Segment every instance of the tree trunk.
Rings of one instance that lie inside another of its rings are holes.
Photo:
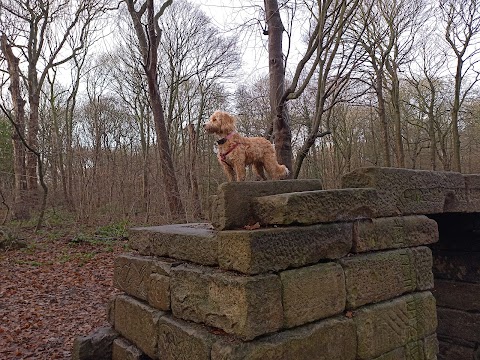
[[[282,98],[284,93],[285,85],[285,75],[283,54],[282,47],[282,40],[284,28],[280,16],[277,0],[265,0],[265,10],[268,28],[269,75],[270,81],[270,105],[272,113],[273,132],[275,143],[275,149],[278,162],[285,165],[292,172],[292,157],[291,132],[286,104],[286,99]]]
[[[25,126],[25,101],[21,95],[20,79],[19,60],[14,54],[8,42],[6,35],[2,33],[1,40],[1,49],[7,61],[10,78],[10,85],[9,89],[12,97],[14,118],[17,128],[13,130],[12,137],[13,147],[14,169],[15,184],[14,189],[14,203],[11,210],[14,219],[21,220],[30,218],[29,208],[26,200],[27,180],[25,162],[25,148],[21,140],[21,136],[24,136]]]
[[[377,71],[376,76],[376,84],[375,88],[378,102],[378,113],[380,121],[382,128],[383,141],[384,149],[384,166],[391,167],[390,143],[389,138],[388,123],[386,115],[385,102],[383,91],[383,74],[379,71]]]
[[[453,105],[451,111],[452,129],[453,143],[453,163],[452,170],[459,172],[461,172],[460,142],[459,130],[458,128],[460,104],[460,96],[462,76],[462,72],[463,62],[461,58],[457,58],[457,66],[455,80],[455,87],[454,100]]]
[[[154,5],[153,0],[147,0],[147,27],[148,37],[150,44],[147,57],[144,59],[146,64],[145,69],[147,77],[148,88],[154,119],[163,178],[168,205],[172,216],[176,218],[184,218],[185,214],[184,208],[181,200],[172,160],[166,128],[164,112],[157,84],[157,73],[158,53],[157,55],[160,34],[155,22]]]

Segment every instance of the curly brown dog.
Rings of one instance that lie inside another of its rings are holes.
[[[277,161],[273,146],[267,139],[260,137],[244,137],[235,132],[235,121],[234,117],[223,111],[215,111],[204,127],[207,132],[218,135],[221,139],[217,140],[218,148],[217,156],[220,163],[223,167],[229,181],[244,181],[246,176],[246,166],[253,165],[253,169],[258,179],[266,180],[264,169],[270,178],[276,180],[284,178],[290,173],[285,165],[280,165]]]

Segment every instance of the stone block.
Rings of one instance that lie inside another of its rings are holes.
[[[279,276],[271,274],[267,275],[247,276],[236,275],[232,273],[191,265],[182,265],[172,269],[171,278],[171,306],[174,315],[182,319],[202,323],[219,328],[230,334],[234,334],[245,340],[250,340],[258,336],[276,331],[282,327],[283,319],[281,292],[281,284]]]
[[[139,299],[146,300],[147,298],[147,288],[150,276],[152,272],[152,263],[154,259],[150,257],[123,254],[116,257],[114,262],[113,279],[113,283],[116,288],[125,292],[130,295],[134,296]]]
[[[152,358],[156,358],[158,339],[158,321],[165,313],[157,310],[142,302],[125,295],[120,295],[116,297],[115,308],[115,330],[134,344],[143,352]]]
[[[256,218],[261,224],[272,225],[288,225],[295,224],[308,225],[321,223],[336,222],[397,215],[397,211],[380,197],[375,189],[341,189],[339,190],[311,191],[298,193],[290,193],[259,197],[255,199],[254,209]]]
[[[415,247],[410,249],[413,257],[413,266],[415,271],[416,277],[416,290],[420,291],[433,289],[434,285],[434,278],[432,270],[433,262],[432,256],[432,252],[429,247],[421,246],[419,247]]]
[[[288,330],[246,343],[235,341],[218,341],[212,347],[211,360],[310,360],[314,359],[323,360],[354,360],[356,356],[356,342],[355,327],[353,321],[344,317],[336,317]]]
[[[407,215],[412,214],[432,214],[446,212],[463,212],[468,210],[468,204],[464,178],[462,174],[451,172],[441,172],[392,168],[369,167],[357,169],[342,178],[342,188],[374,188],[379,191],[379,195],[396,208],[399,214]]]
[[[405,347],[401,347],[391,351],[373,359],[371,360],[405,360],[407,359],[406,354],[406,349]],[[420,360],[419,358],[415,358],[415,360]]]
[[[396,349],[404,346],[413,341],[417,341],[433,334],[436,330],[437,324],[435,301],[433,295],[429,292],[422,292],[402,296],[396,299],[387,302],[366,306],[355,311],[354,316],[354,320],[356,325],[358,346],[357,358],[362,360],[373,359]]]
[[[405,293],[414,291],[417,287],[417,274],[415,270],[413,255],[410,249],[402,249],[383,252],[367,254],[341,259],[340,262],[345,272],[347,295],[347,309],[354,309],[366,304],[378,302],[390,299]]]
[[[469,175],[464,175],[466,190],[468,202],[468,211],[473,212],[479,212],[480,206],[480,174],[467,174]]]
[[[216,338],[205,326],[186,322],[169,316],[163,316],[159,321],[158,355],[160,359],[178,359],[201,360],[210,360],[211,347]]]
[[[469,282],[476,283],[480,283],[480,252],[462,251],[455,251],[457,252],[438,250],[435,249],[433,255],[433,271],[435,275],[435,278],[450,280]]]
[[[320,260],[341,258],[350,252],[352,241],[352,225],[348,223],[338,223],[300,227],[276,228],[249,230],[239,230],[223,231],[218,233],[219,243],[219,263],[221,268],[249,274],[254,274],[282,270],[293,267],[303,266],[319,262]]]
[[[166,256],[174,259],[185,260],[204,265],[214,265],[218,264],[217,257],[217,239],[211,225],[206,223],[190,223],[186,224],[179,224],[148,227],[141,227],[129,229],[130,247],[137,250],[143,255]]]
[[[455,339],[459,339],[463,341],[476,343],[480,342],[480,313],[470,313],[458,310],[439,307],[437,310],[438,316],[438,336],[442,338]]]
[[[480,312],[480,284],[468,283],[447,280],[435,279],[435,288],[432,290],[437,302],[437,306],[461,310],[469,312]]]
[[[463,346],[458,344],[442,341],[440,341],[440,352],[437,360],[477,360],[479,356],[474,357],[475,350],[473,347]]]
[[[113,343],[113,348],[111,360],[148,360],[149,358],[144,354],[135,346],[126,340],[122,338],[117,338]]]
[[[426,337],[423,341],[424,352],[425,356],[425,360],[436,360],[439,352],[439,343],[437,338],[437,334],[436,333]]]
[[[219,186],[217,196],[212,205],[212,216],[211,220],[213,225],[217,230],[238,229],[255,222],[252,210],[252,200],[257,197],[276,194],[317,190],[322,190],[322,185],[320,180],[284,180],[278,181],[233,182],[224,183]]]
[[[170,278],[171,277],[159,274],[153,273],[150,276],[147,288],[147,298],[148,302],[151,306],[160,310],[166,311],[170,311]]]
[[[282,283],[283,307],[286,327],[293,327],[335,315],[341,313],[345,308],[346,295],[345,286],[345,279],[342,267],[338,264],[334,263],[325,263],[282,272],[280,278]]]
[[[112,356],[112,345],[114,340],[120,335],[110,327],[106,327],[102,327],[95,330],[87,336],[77,337],[74,342],[72,350],[72,360],[110,360]]]
[[[353,251],[358,253],[370,251],[417,246],[431,244],[438,241],[438,228],[436,222],[422,215],[416,216],[408,216],[381,218],[355,221],[354,225],[353,246]]]

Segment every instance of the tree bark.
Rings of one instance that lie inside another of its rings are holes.
[[[12,134],[15,184],[14,189],[14,203],[12,207],[12,218],[19,220],[30,219],[29,207],[26,200],[27,182],[25,162],[25,148],[21,141],[21,137],[18,133],[18,131],[24,134],[25,128],[25,100],[22,98],[20,84],[20,77],[19,60],[14,54],[5,34],[1,35],[1,49],[7,61],[10,78],[10,85],[9,89],[12,97],[14,120],[18,129],[14,129]]]
[[[277,0],[264,0],[265,6],[266,20],[268,27],[268,42],[269,64],[270,94],[270,105],[272,113],[273,133],[277,158],[280,164],[286,165],[291,175],[292,167],[292,157],[291,134],[288,113],[286,106],[286,99],[283,97],[285,89],[285,72],[282,45],[282,41],[284,28],[281,19]]]

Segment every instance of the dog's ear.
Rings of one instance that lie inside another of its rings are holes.
[[[222,112],[221,117],[221,127],[222,133],[228,134],[234,131],[235,129],[235,118],[229,114],[225,112]]]

